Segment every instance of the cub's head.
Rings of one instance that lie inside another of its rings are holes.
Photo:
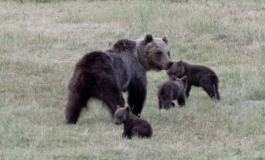
[[[169,76],[169,80],[172,81],[176,82],[175,83],[183,85],[183,86],[186,91],[187,85],[187,77],[185,76],[181,78],[177,78],[173,75],[174,76]]]
[[[183,61],[181,60],[177,62],[174,62],[171,68],[166,71],[166,72],[169,77],[169,80],[171,76],[175,76],[176,78],[180,78],[184,76],[185,69],[183,65]]]
[[[119,125],[125,122],[127,118],[130,114],[131,110],[129,106],[128,106],[125,108],[123,108],[118,105],[117,108],[117,109],[114,116],[115,120],[114,118],[114,123],[117,125]]]
[[[173,64],[173,63],[170,59],[170,50],[168,46],[168,39],[165,35],[161,38],[152,38],[154,37],[150,34],[147,34],[144,39],[143,42],[144,48],[144,56],[147,62],[148,68],[148,69],[153,70],[166,70],[170,68]]]

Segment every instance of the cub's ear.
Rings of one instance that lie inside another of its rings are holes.
[[[168,44],[168,38],[165,34],[162,38],[163,41],[167,44]]]
[[[170,75],[170,80],[173,81],[177,79],[173,74],[171,77]]]
[[[128,106],[124,109],[126,109],[126,113],[128,113],[128,115],[131,111],[131,110],[130,106]]]
[[[161,86],[157,86],[157,89],[161,88],[159,87]]]
[[[145,38],[144,39],[144,43],[146,44],[150,43],[153,39],[153,38],[151,34],[146,34]]]
[[[184,65],[183,64],[183,61],[181,60],[176,63],[180,66]]]
[[[180,80],[184,82],[185,84],[187,80],[187,76],[185,76],[180,79]]]
[[[118,104],[117,107],[117,109],[120,109],[121,108]]]

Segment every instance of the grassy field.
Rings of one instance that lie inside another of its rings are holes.
[[[265,159],[265,29],[265,0],[206,0],[175,1],[149,0],[99,1],[66,1],[40,0],[2,1],[0,3],[0,159],[135,159],[139,160],[160,159]],[[88,105],[88,109],[83,111],[78,123],[74,126],[65,125],[64,109],[67,99],[67,92],[66,85],[73,72],[75,64],[85,53],[95,50],[104,50],[109,48],[119,39],[136,39],[142,37],[147,33],[151,33],[158,38],[168,34],[172,60],[183,60],[191,63],[205,65],[212,68],[219,75],[221,102],[212,101],[202,89],[193,87],[184,108],[176,107],[167,111],[158,109],[156,93],[158,86],[168,79],[164,71],[148,73],[148,90],[147,99],[141,116],[150,122],[154,131],[152,139],[140,139],[136,138],[129,140],[120,138],[124,127],[113,125],[110,115],[100,101],[93,100]]]

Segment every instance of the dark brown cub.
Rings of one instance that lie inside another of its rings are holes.
[[[150,138],[152,135],[153,131],[151,125],[145,120],[139,118],[133,114],[132,115],[131,110],[129,106],[125,108],[121,108],[118,104],[114,117],[115,117],[114,123],[117,125],[124,124],[124,131],[122,135],[123,138],[127,138],[131,139],[131,137],[136,136],[140,137],[141,138]]]
[[[187,80],[186,76],[185,76],[180,79],[176,78],[175,76],[171,76],[169,81],[166,82],[160,86],[157,94],[158,97],[159,109],[165,108],[163,109],[169,109],[171,105],[172,106],[174,107],[176,105],[171,101],[176,100],[177,100],[180,107],[181,106],[185,105],[185,98],[186,100],[185,92],[187,84],[186,81]]]
[[[191,87],[192,86],[202,87],[209,96],[213,99],[215,99],[220,100],[220,96],[218,90],[218,77],[215,73],[214,71],[207,67],[199,65],[194,65],[186,63],[181,60],[182,61],[174,62],[171,68],[166,71],[168,76],[170,77],[173,75],[177,77],[178,78],[185,76],[187,76],[187,84],[186,95],[188,98]]]

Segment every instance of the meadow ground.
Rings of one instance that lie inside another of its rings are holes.
[[[48,1],[44,2],[31,0],[14,1],[10,0],[0,0],[0,159],[151,159],[265,159],[265,19],[265,0],[217,0],[207,1],[203,0],[177,1],[148,0],[116,1]],[[78,123],[74,125],[65,125],[64,108],[67,98],[66,85],[73,72],[75,64],[85,53],[95,50],[104,50],[110,48],[113,43],[119,39],[136,39],[142,37],[147,33],[151,33],[155,36],[160,37],[168,34],[172,60],[183,60],[191,63],[205,65],[215,70],[220,80],[220,86],[221,102],[216,102],[211,100],[202,89],[193,87],[185,108],[176,107],[167,111],[158,109],[156,93],[158,85],[167,80],[165,72],[148,72],[148,90],[147,99],[141,116],[150,122],[153,127],[154,133],[152,139],[137,139],[127,140],[121,138],[123,127],[114,125],[110,116],[101,102],[94,100],[88,104],[88,109],[83,111]]]

